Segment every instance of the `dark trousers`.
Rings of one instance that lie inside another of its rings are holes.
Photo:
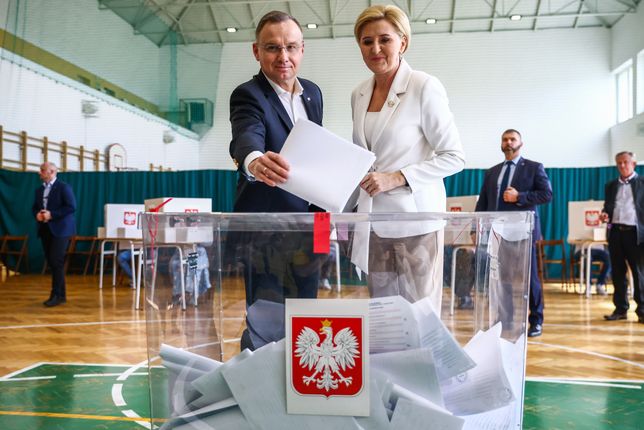
[[[617,225],[613,225],[610,230],[609,235],[609,250],[612,268],[612,274],[614,289],[613,302],[615,306],[615,312],[625,314],[629,308],[628,286],[627,273],[627,262],[630,267],[632,272],[634,288],[634,299],[637,305],[636,312],[640,317],[644,317],[644,245],[637,245],[637,232],[635,227],[630,228]]]
[[[524,317],[525,307],[519,306],[524,300],[522,290],[515,286],[524,284],[526,275],[522,270],[522,265],[526,262],[520,259],[526,255],[522,252],[526,244],[526,240],[530,240],[529,303],[529,325],[543,324],[543,315],[544,303],[541,283],[538,277],[536,251],[536,246],[534,238],[517,241],[508,241],[501,239],[498,252],[499,282],[499,290],[495,295],[498,302],[498,319],[505,324],[510,331],[519,329],[510,324],[515,321],[521,321]]]
[[[52,273],[52,283],[51,296],[56,296],[62,298],[66,298],[66,293],[64,267],[65,257],[70,237],[54,237],[47,225],[40,225],[39,233],[47,263]]]

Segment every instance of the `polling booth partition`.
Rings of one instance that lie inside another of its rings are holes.
[[[522,423],[531,232],[534,220],[530,212],[498,213],[312,214],[145,213],[142,220],[145,256],[145,296],[152,425],[165,429],[353,429],[418,428],[431,422],[444,429],[481,428],[520,429]],[[458,309],[450,315],[449,290],[442,277],[444,252],[450,241],[465,233],[473,238],[472,273],[461,269],[454,275],[472,280],[473,309]],[[340,290],[318,289],[321,265],[327,260],[331,241],[337,242],[343,263]],[[186,261],[185,267],[173,260],[178,248]]]

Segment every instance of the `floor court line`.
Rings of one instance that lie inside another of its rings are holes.
[[[528,341],[529,344],[538,345],[553,348],[560,349],[568,351],[581,353],[616,361],[634,366],[640,368],[644,369],[644,364],[639,363],[617,357],[611,355],[599,353],[593,351],[589,351],[577,348],[535,341]]]

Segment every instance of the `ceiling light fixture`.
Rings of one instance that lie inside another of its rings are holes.
[[[437,22],[438,21],[434,18],[429,18],[425,20],[426,24],[436,24]]]
[[[518,21],[522,19],[522,16],[518,14],[513,14],[515,15],[512,15],[508,18],[512,21]]]
[[[227,26],[226,31],[230,33],[234,33],[237,32],[237,28],[233,27],[228,27]]]
[[[305,26],[309,29],[317,29],[318,27],[319,26],[315,23],[309,23]]]

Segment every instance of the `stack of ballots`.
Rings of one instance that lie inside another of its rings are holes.
[[[400,296],[371,299],[369,317],[370,355],[370,415],[365,417],[287,414],[286,399],[285,341],[271,342],[254,351],[246,350],[228,361],[223,363],[168,345],[162,345],[160,355],[169,375],[171,417],[162,425],[161,430],[213,429],[304,430],[350,429],[399,430],[430,428],[450,430],[469,429],[519,429],[521,424],[525,342],[524,335],[513,343],[501,338],[501,323],[475,334],[465,346],[461,347],[426,300],[410,303]]]

